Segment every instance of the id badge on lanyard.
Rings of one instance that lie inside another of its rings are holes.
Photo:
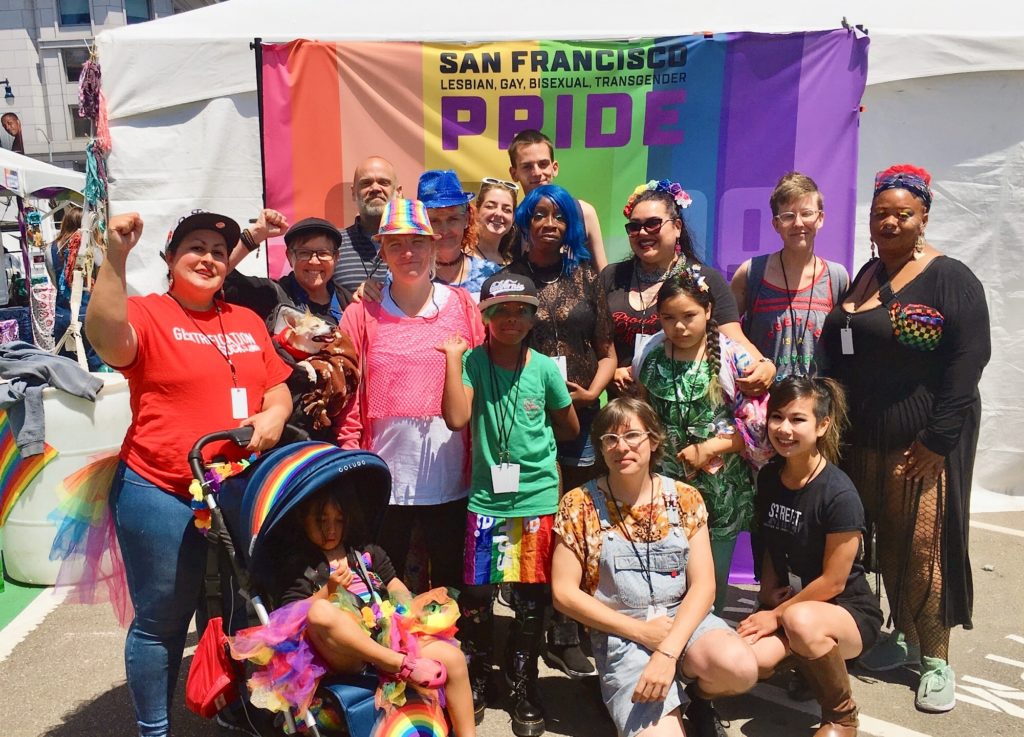
[[[646,346],[653,336],[645,334],[639,333],[635,335],[634,344],[634,356],[641,356]]]
[[[493,490],[495,494],[505,494],[518,492],[519,487],[520,465],[516,463],[511,463],[506,461],[490,467]]]
[[[563,381],[567,381],[567,358],[561,355],[557,355],[552,357],[558,369]]]
[[[647,608],[646,615],[646,621],[650,621],[663,616],[667,616],[668,612],[667,608],[663,606],[650,604]]]
[[[852,329],[848,327],[840,328],[840,338],[842,355],[854,355],[853,338],[853,333]]]
[[[247,394],[246,388],[242,387],[233,387],[230,391],[230,395],[232,414],[232,419],[239,420],[245,419],[249,416]]]

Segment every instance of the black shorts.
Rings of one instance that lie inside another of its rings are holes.
[[[876,595],[869,590],[858,592],[845,592],[831,601],[851,614],[859,631],[862,643],[862,654],[868,651],[878,640],[883,620],[883,616]]]

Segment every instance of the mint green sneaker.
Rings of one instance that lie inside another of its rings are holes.
[[[903,666],[920,664],[920,645],[906,642],[903,633],[895,630],[885,638],[881,640],[867,652],[861,655],[858,661],[859,665],[868,671],[877,672],[889,671]]]
[[[924,656],[922,663],[922,673],[916,695],[915,704],[919,710],[931,713],[943,713],[952,710],[955,705],[955,673],[945,660]]]

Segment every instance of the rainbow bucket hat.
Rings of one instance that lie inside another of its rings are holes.
[[[389,235],[419,235],[428,236],[436,240],[441,237],[433,232],[424,202],[417,200],[404,199],[398,198],[388,202],[382,215],[381,223],[378,233],[373,236],[373,240],[379,243],[382,236]]]

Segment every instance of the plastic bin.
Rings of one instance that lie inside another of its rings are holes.
[[[50,517],[57,507],[57,487],[64,478],[85,465],[97,454],[118,450],[130,423],[131,415],[127,380],[118,373],[96,373],[106,383],[94,403],[52,388],[44,389],[43,396],[46,428],[44,440],[58,451],[57,457],[44,467],[14,505],[3,530],[2,543],[4,559],[8,574],[14,580],[37,585],[54,585],[60,563],[49,561],[49,554],[56,532],[56,524]]]

